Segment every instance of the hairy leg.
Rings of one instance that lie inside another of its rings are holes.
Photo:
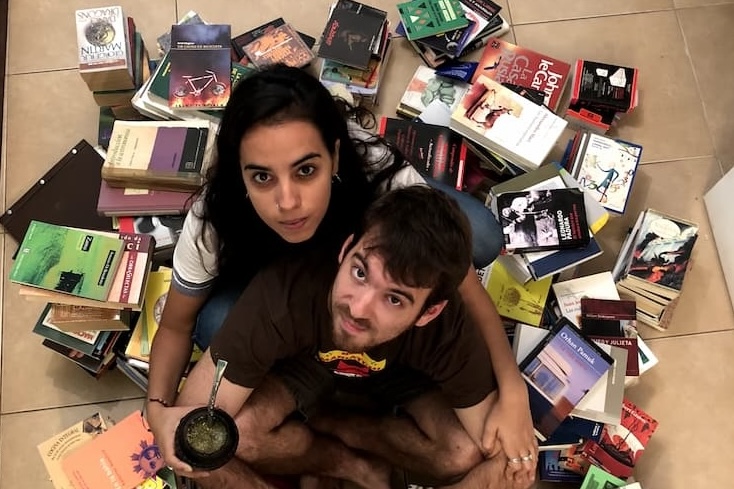
[[[237,450],[237,457],[259,472],[283,475],[313,474],[348,480],[368,488],[389,488],[389,466],[384,462],[358,455],[338,440],[316,434],[301,421],[286,419],[296,408],[296,403],[291,393],[278,378],[270,376],[250,396],[235,420],[242,435]]]
[[[313,420],[312,424],[315,430],[331,434],[337,437],[350,447],[368,452],[390,461],[396,466],[445,482],[455,480],[461,477],[482,461],[483,457],[479,449],[463,428],[454,412],[438,392],[429,392],[406,404],[405,409],[409,417],[386,416],[378,418],[348,413],[342,413],[335,415],[325,415]]]
[[[226,465],[215,471],[211,472],[209,476],[195,479],[197,486],[201,489],[276,489],[264,480],[244,463],[237,458],[233,458]]]
[[[508,464],[508,460],[504,453],[503,453],[486,460],[475,467],[459,482],[449,486],[444,486],[440,489],[527,489],[531,487],[534,481],[530,479],[525,471],[517,471],[512,464]]]

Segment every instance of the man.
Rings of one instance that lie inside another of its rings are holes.
[[[387,193],[369,208],[360,231],[345,242],[336,259],[304,257],[274,265],[254,278],[196,368],[192,371],[176,404],[182,407],[205,404],[217,359],[229,362],[217,396],[217,405],[235,417],[241,438],[234,461],[200,480],[204,487],[241,487],[245,479],[255,487],[269,487],[249,469],[266,474],[307,474],[349,480],[365,488],[389,488],[390,466],[397,466],[444,483],[453,482],[470,472],[463,482],[492,487],[514,481],[515,468],[503,454],[482,454],[480,444],[484,422],[492,406],[495,385],[491,362],[479,332],[470,322],[456,291],[471,262],[471,235],[467,220],[455,202],[437,190],[415,186]],[[372,421],[372,429],[355,429],[331,408],[344,407],[350,417],[359,409],[362,422]],[[401,406],[403,415],[396,416],[389,410]]]

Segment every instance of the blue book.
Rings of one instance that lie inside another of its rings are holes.
[[[556,446],[559,447],[563,445],[569,446],[578,444],[582,441],[587,440],[592,440],[597,442],[601,439],[602,431],[604,424],[600,422],[577,417],[567,417],[546,441],[538,443],[542,451],[544,447]]]
[[[520,363],[519,368],[528,387],[531,413],[536,435],[541,441],[545,441],[553,434],[574,408],[600,379],[606,375],[615,360],[565,318],[561,318],[540,344]]]
[[[561,451],[544,451],[539,453],[539,460],[540,480],[548,482],[560,482],[579,483],[583,482],[584,476],[565,469],[561,467],[559,462]]]

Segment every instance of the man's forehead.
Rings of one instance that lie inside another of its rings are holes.
[[[372,280],[377,279],[383,282],[384,288],[397,289],[416,292],[425,289],[418,287],[409,286],[394,278],[391,275],[385,267],[385,260],[381,252],[381,249],[375,239],[371,239],[369,235],[364,235],[352,249],[352,255],[357,257],[364,261],[367,268],[368,275]]]

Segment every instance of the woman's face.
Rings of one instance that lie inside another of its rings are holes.
[[[332,176],[338,172],[338,160],[339,140],[336,145],[334,154],[330,154],[317,128],[312,123],[301,121],[289,121],[277,124],[257,126],[245,134],[240,144],[240,164],[245,185],[251,201],[257,213],[263,221],[287,242],[296,243],[305,241],[312,237],[326,213],[331,195]]]

